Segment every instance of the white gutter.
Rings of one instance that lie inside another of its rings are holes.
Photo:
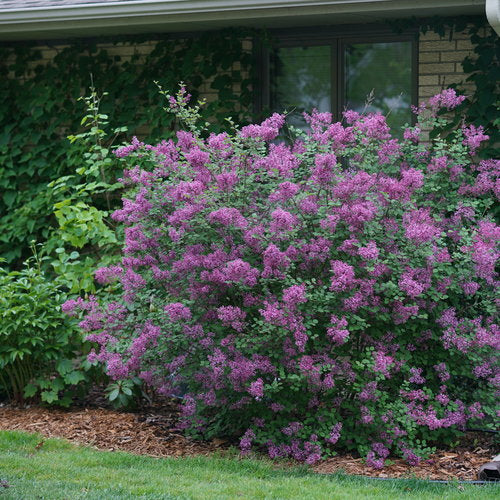
[[[100,29],[104,32],[107,27],[123,27],[123,29],[141,27],[146,30],[149,25],[154,29],[159,25],[167,30],[183,23],[208,23],[215,22],[241,25],[248,21],[259,23],[274,19],[297,21],[305,17],[314,17],[324,22],[334,22],[339,15],[361,15],[373,21],[373,16],[381,18],[387,15],[405,17],[417,15],[475,13],[483,12],[485,0],[147,0],[145,1],[125,1],[72,4],[27,8],[9,9],[0,7],[0,35],[10,34],[20,36],[36,33],[78,30]]]
[[[486,0],[486,15],[489,23],[497,34],[500,36],[500,0]]]
[[[0,3],[0,24],[6,24],[31,21],[45,22],[49,21],[93,19],[100,17],[116,18],[125,17],[139,17],[163,15],[177,16],[181,14],[189,15],[217,13],[219,17],[225,17],[229,13],[252,13],[252,11],[270,11],[278,9],[292,9],[301,8],[304,15],[304,8],[343,6],[349,6],[349,10],[363,10],[363,6],[379,3],[393,3],[393,0],[249,0],[147,0],[145,1],[136,1],[108,2],[52,6],[13,9],[2,9]],[[469,5],[471,0],[460,0]]]
[[[319,6],[324,12],[343,6],[342,10],[359,11],[387,9],[407,11],[412,10],[417,14],[419,9],[439,7],[444,8],[470,7],[483,5],[485,0],[417,0],[351,0],[249,0],[148,0],[146,1],[130,1],[71,4],[28,8],[8,9],[2,9],[0,4],[0,24],[8,24],[31,21],[39,22],[86,19],[93,19],[104,16],[111,18],[138,16],[191,14],[206,13],[224,13],[249,12],[258,10],[271,11],[278,9],[300,9],[302,15],[309,13],[303,8],[313,8],[315,12]]]

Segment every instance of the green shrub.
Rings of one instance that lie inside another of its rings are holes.
[[[181,427],[202,438],[239,437],[242,452],[266,448],[271,457],[290,457],[312,463],[339,450],[358,451],[372,467],[383,467],[391,452],[415,465],[435,447],[454,443],[466,425],[494,428],[499,376],[496,296],[499,229],[490,213],[496,202],[500,161],[477,159],[478,148],[488,139],[482,127],[463,124],[449,137],[426,141],[420,132],[447,124],[438,112],[456,108],[465,98],[447,89],[418,108],[418,126],[404,129],[403,140],[393,139],[383,115],[345,111],[343,122],[334,122],[330,112],[305,115],[311,130],[290,129],[290,142],[278,142],[286,120],[282,114],[229,133],[208,135],[205,126],[196,127],[200,107],[189,108],[184,86],[175,97],[167,95],[170,110],[186,125],[174,139],[149,146],[136,141],[115,151],[116,157],[128,157],[131,168],[123,173],[124,183],[136,186],[135,195],[111,216],[126,226],[122,263],[95,271],[96,280],[104,285],[117,280],[123,292],[111,302],[96,299],[67,301],[62,308],[71,315],[84,311],[80,325],[97,348],[88,357],[106,364],[108,374],[118,382],[136,376],[166,396],[183,393]]]
[[[4,268],[0,268],[0,287],[2,291],[0,298],[0,392],[10,400],[20,403],[37,395],[45,402],[69,405],[73,397],[84,384],[90,380],[89,371],[93,367],[84,357],[88,349],[73,321],[62,312],[60,305],[67,298],[58,285],[47,279],[41,269],[41,257],[34,251],[34,257],[26,262],[24,268],[20,271],[7,272]]]

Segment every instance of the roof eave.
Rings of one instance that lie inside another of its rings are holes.
[[[66,5],[46,7],[15,9],[0,9],[0,37],[14,39],[43,37],[44,33],[49,33],[53,36],[60,32],[67,36],[73,32],[75,36],[81,36],[90,31],[98,33],[101,29],[104,35],[106,28],[111,28],[116,32],[129,30],[141,32],[161,29],[161,31],[177,31],[186,25],[202,23],[208,28],[212,25],[250,24],[254,22],[260,22],[264,25],[272,24],[274,20],[292,25],[301,23],[303,19],[316,19],[326,22],[355,22],[357,17],[363,23],[375,16],[375,20],[388,17],[442,14],[453,10],[454,15],[464,13],[484,13],[485,0],[419,0],[417,8],[414,0],[247,0],[235,2],[234,0],[149,0],[140,2],[134,1],[126,1],[113,3],[106,2],[81,5]]]

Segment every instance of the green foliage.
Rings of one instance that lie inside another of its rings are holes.
[[[133,407],[136,400],[140,399],[145,396],[142,390],[143,385],[142,380],[137,377],[132,377],[127,379],[114,381],[107,386],[105,390],[105,393],[110,403],[116,408],[126,408]]]
[[[68,136],[70,143],[81,146],[83,162],[72,175],[63,176],[49,183],[47,189],[52,191],[50,198],[61,200],[54,204],[54,215],[59,227],[52,230],[45,245],[46,249],[54,257],[51,263],[57,275],[57,281],[69,289],[70,293],[95,292],[92,272],[97,265],[108,265],[112,263],[119,248],[120,233],[109,216],[119,200],[122,184],[114,181],[120,174],[119,163],[110,152],[110,147],[118,135],[126,131],[126,127],[116,128],[113,132],[113,137],[108,140],[108,116],[99,112],[100,101],[106,94],[99,96],[92,87],[89,97],[81,98],[86,104],[86,113],[80,123],[86,127],[82,133]]]
[[[76,99],[91,82],[91,74],[95,88],[108,90],[109,94],[102,106],[102,114],[108,115],[111,130],[119,123],[127,125],[132,134],[148,131],[148,139],[171,136],[174,126],[172,116],[166,113],[153,116],[144,111],[158,104],[158,94],[154,79],[165,88],[173,88],[181,80],[185,81],[197,100],[202,86],[210,82],[210,90],[218,92],[218,98],[205,107],[205,117],[212,117],[211,131],[218,131],[225,126],[222,117],[230,115],[237,121],[245,121],[254,99],[250,90],[253,78],[252,53],[245,49],[243,40],[253,35],[254,31],[224,30],[181,39],[161,37],[150,54],[143,55],[137,50],[128,61],[98,45],[109,40],[77,40],[64,47],[49,47],[58,53],[51,61],[43,61],[40,49],[35,42],[19,43],[0,48],[0,197],[0,255],[12,266],[29,256],[29,240],[45,241],[60,223],[71,229],[72,236],[68,243],[76,247],[87,244],[79,238],[78,231],[85,232],[85,226],[103,226],[98,214],[84,205],[65,204],[65,182],[73,182],[72,176],[81,168],[82,146],[64,140],[68,133],[79,129],[85,103]],[[75,277],[84,256],[70,260],[65,251],[57,270],[65,272],[73,268]],[[132,49],[149,38],[134,36],[111,42]],[[94,198],[99,196],[102,186],[86,186]],[[51,190],[46,186],[55,179],[60,181]],[[59,221],[54,217],[53,206],[60,203],[56,216]],[[83,214],[87,218],[86,224],[77,222]],[[86,282],[77,284],[85,289],[90,285]],[[93,152],[105,158],[104,150]],[[123,129],[117,129],[119,139]]]
[[[475,92],[464,102],[463,107],[455,111],[455,122],[459,122],[465,115],[470,122],[477,126],[482,125],[490,138],[490,147],[481,152],[483,157],[493,157],[498,155],[497,147],[500,140],[500,131],[498,117],[500,106],[500,64],[499,60],[500,48],[500,38],[491,28],[484,35],[480,33],[483,27],[479,25],[472,25],[467,30],[471,37],[471,41],[474,46],[474,56],[466,58],[462,63],[464,72],[469,74],[465,81],[475,84]],[[460,84],[453,87],[460,89]]]
[[[47,199],[58,200],[54,205],[54,218],[59,227],[51,229],[43,249],[49,255],[42,259],[35,255],[36,268],[27,266],[23,272],[2,272],[12,280],[9,298],[5,297],[5,311],[0,327],[11,331],[11,315],[18,315],[22,324],[30,323],[34,330],[46,330],[45,323],[34,320],[26,312],[30,304],[20,312],[14,303],[15,294],[23,304],[33,292],[34,282],[25,280],[24,273],[47,293],[39,302],[39,306],[52,313],[48,316],[40,315],[46,321],[53,319],[51,326],[55,332],[60,330],[66,333],[58,337],[55,345],[50,344],[49,356],[51,363],[40,362],[40,366],[47,365],[47,370],[33,369],[33,351],[26,352],[26,361],[13,362],[4,367],[5,375],[4,389],[8,397],[18,401],[38,395],[41,400],[48,404],[69,405],[77,391],[68,388],[86,388],[93,383],[106,382],[107,378],[101,369],[88,362],[83,355],[88,353],[88,345],[61,312],[60,303],[68,297],[59,290],[64,289],[70,294],[97,292],[92,274],[97,267],[112,264],[120,247],[121,233],[109,216],[120,197],[123,187],[121,183],[111,181],[120,175],[120,163],[111,153],[111,145],[118,135],[126,131],[126,126],[113,130],[113,137],[108,138],[108,116],[99,111],[101,98],[92,87],[90,95],[80,99],[86,104],[86,113],[80,123],[85,127],[84,132],[69,136],[69,140],[81,153],[81,159],[73,174],[60,177],[47,185]],[[133,378],[111,384],[105,389],[109,400],[114,407],[129,407],[142,396],[140,380]],[[20,350],[23,357],[25,343],[38,347],[29,336],[21,336],[17,341],[20,345],[8,349],[13,357]],[[43,271],[54,270],[56,275],[51,284]],[[99,289],[100,295],[112,293],[112,286]],[[47,339],[42,336],[36,338],[45,344]],[[58,351],[64,353],[63,358],[59,357]]]
[[[35,251],[34,257],[25,263],[25,267],[20,271],[8,272],[0,267],[0,288],[2,292],[0,296],[0,392],[12,400],[19,402],[37,395],[46,403],[55,403],[68,406],[81,383],[89,380],[88,375],[93,366],[84,359],[89,347],[83,341],[74,324],[62,311],[60,306],[66,297],[58,285],[48,280],[41,270],[41,259]]]

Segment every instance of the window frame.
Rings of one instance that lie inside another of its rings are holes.
[[[256,96],[255,109],[256,113],[261,115],[271,109],[271,59],[273,50],[289,47],[300,47],[324,45],[331,45],[331,110],[334,120],[341,120],[341,113],[345,107],[345,45],[360,43],[411,42],[411,105],[418,106],[418,30],[412,30],[396,33],[385,25],[356,24],[352,25],[322,26],[317,27],[277,29],[269,31],[272,41],[272,48],[260,43],[257,47],[259,88]],[[412,124],[416,123],[415,118],[412,114]]]

